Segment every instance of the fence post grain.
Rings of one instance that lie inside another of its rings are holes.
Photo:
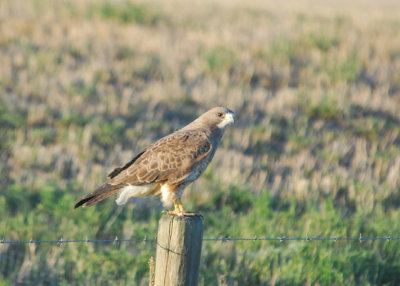
[[[203,227],[201,216],[197,215],[191,216],[177,216],[166,214],[160,218],[157,239],[156,265],[155,278],[155,286],[178,285],[198,285],[199,269],[202,243]]]

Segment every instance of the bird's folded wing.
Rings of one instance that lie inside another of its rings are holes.
[[[115,169],[110,175],[111,178],[108,183],[114,185],[124,184],[137,185],[142,185],[157,182],[162,182],[177,183],[196,171],[196,169],[200,163],[209,153],[212,147],[211,143],[205,133],[201,131],[178,131],[157,141],[138,155],[123,167]]]

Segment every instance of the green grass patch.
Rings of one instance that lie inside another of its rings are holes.
[[[330,50],[335,48],[339,46],[339,41],[338,37],[319,31],[320,32],[313,32],[304,37],[302,41],[303,41],[304,45],[313,48],[315,48],[325,53],[330,51]]]
[[[63,115],[57,122],[62,126],[67,126],[67,127],[72,125],[75,126],[83,126],[90,122],[91,118],[89,115],[84,113],[78,112],[71,110],[71,111]]]
[[[203,57],[205,62],[206,62],[208,70],[213,73],[217,73],[228,70],[233,64],[235,61],[235,54],[233,51],[226,47],[222,46],[217,46],[205,52],[204,53]]]
[[[0,101],[0,126],[3,130],[6,129],[14,129],[19,128],[25,125],[26,123],[26,112],[22,111],[21,112],[17,111],[13,111],[9,110],[5,104]]]
[[[169,23],[170,21],[169,17],[162,11],[161,7],[155,4],[141,3],[143,4],[129,2],[115,3],[111,1],[100,4],[93,5],[89,10],[89,15],[98,16],[103,19],[116,21],[123,24],[130,24],[132,23],[145,26],[155,26],[161,23]]]
[[[339,121],[342,117],[341,111],[337,106],[336,102],[333,100],[326,98],[317,104],[311,105],[304,107],[306,108],[305,113],[312,119],[322,119],[326,120]]]
[[[327,66],[328,73],[331,79],[332,83],[345,82],[349,83],[355,81],[360,72],[362,65],[362,60],[358,55],[356,51],[352,51],[344,60],[333,59],[330,65]]]
[[[293,39],[283,37],[279,37],[270,44],[265,50],[261,52],[261,57],[269,63],[274,63],[272,62],[278,61],[282,63],[288,63],[292,61],[296,58],[296,53],[299,51],[295,48],[299,46],[297,42]]]
[[[125,121],[121,120],[114,120],[116,121],[109,122],[105,122],[98,125],[93,137],[92,143],[97,144],[103,147],[103,148],[107,148],[112,146],[117,142],[121,142],[122,140],[121,139],[126,129],[126,125]]]

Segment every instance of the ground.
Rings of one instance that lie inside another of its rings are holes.
[[[142,237],[155,235],[162,207],[157,201],[134,202],[121,209],[111,199],[93,208],[73,211],[75,199],[101,184],[109,171],[127,161],[144,146],[187,123],[212,106],[225,105],[236,112],[236,124],[227,131],[212,164],[201,178],[186,191],[183,202],[188,210],[199,211],[204,217],[205,237],[352,236],[400,236],[400,196],[398,192],[400,169],[400,8],[397,1],[342,1],[331,4],[327,1],[290,1],[272,4],[255,1],[89,1],[6,1],[0,3],[0,197],[0,227],[0,238],[27,240],[31,239]],[[399,284],[399,242],[255,242],[203,243],[200,285],[219,285],[358,284]],[[146,285],[148,281],[148,259],[156,252],[153,243],[114,244],[38,245],[0,245],[0,285],[8,285],[15,281],[37,284],[111,284],[116,283]]]

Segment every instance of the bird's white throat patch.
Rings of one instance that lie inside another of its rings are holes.
[[[234,123],[234,118],[233,113],[228,113],[224,116],[226,117],[217,125],[219,129],[224,129],[228,127]]]

